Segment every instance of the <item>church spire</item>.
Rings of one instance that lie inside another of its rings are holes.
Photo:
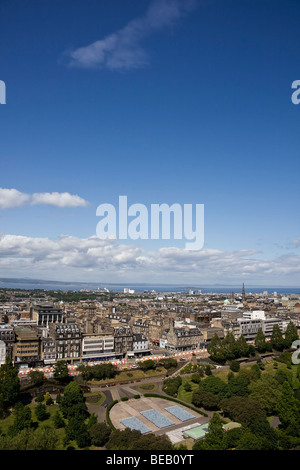
[[[245,302],[246,300],[245,291],[244,284],[243,282],[242,291],[242,302]]]

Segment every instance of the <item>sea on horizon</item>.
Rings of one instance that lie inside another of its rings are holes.
[[[200,290],[202,294],[211,293],[221,294],[242,293],[242,286],[224,286],[218,285],[214,286],[186,285],[136,283],[115,283],[95,283],[65,282],[45,281],[21,279],[2,279],[0,281],[0,288],[32,290],[38,289],[43,290],[79,291],[84,289],[93,291],[99,289],[107,289],[112,292],[123,292],[125,287],[133,290],[137,293],[150,292],[154,291],[158,293],[189,293],[189,291],[193,291],[197,294]],[[266,291],[270,294],[277,292],[278,295],[291,295],[296,294],[300,295],[300,287],[275,287],[245,286],[245,293],[263,293]]]

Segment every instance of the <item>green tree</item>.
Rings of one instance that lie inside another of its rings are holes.
[[[177,396],[178,390],[182,383],[182,378],[178,375],[179,376],[167,378],[163,383],[162,390],[167,394],[171,396]]]
[[[31,428],[33,426],[32,415],[31,411],[29,407],[24,405],[20,402],[19,402],[14,406],[13,415],[13,419],[14,417],[13,423],[9,428],[7,433],[8,435],[13,437],[23,430],[27,428]]]
[[[225,446],[224,437],[223,423],[219,415],[215,412],[212,418],[209,423],[208,428],[208,433],[206,434],[204,439],[197,442],[193,445],[193,450],[224,450]]]
[[[186,382],[184,385],[184,389],[187,393],[188,392],[192,391],[192,387],[190,382]]]
[[[75,382],[71,382],[64,388],[64,395],[61,399],[59,406],[62,413],[65,418],[69,419],[76,416],[78,418],[85,420],[89,415],[89,413],[86,404],[86,400],[84,396],[83,392],[80,386]]]
[[[282,385],[286,380],[292,388],[293,380],[293,373],[290,371],[286,369],[281,368],[277,370],[274,376],[278,383]]]
[[[238,372],[240,369],[240,365],[239,361],[235,360],[230,363],[230,367],[231,371],[236,372]]]
[[[172,445],[168,437],[164,435],[160,436],[156,436],[153,434],[143,436],[140,431],[128,429],[122,430],[114,430],[111,434],[109,440],[106,445],[107,450],[148,450],[152,451],[169,450],[173,450]]]
[[[300,415],[299,406],[298,402],[294,396],[292,389],[286,380],[282,386],[282,391],[279,398],[276,408],[277,413],[281,424],[283,428],[294,428],[299,426],[300,420]]]
[[[45,399],[45,404],[48,406],[52,405],[54,402],[50,394],[48,392],[45,394],[44,401]]]
[[[287,348],[291,347],[291,346],[294,341],[299,339],[298,332],[296,325],[291,321],[290,321],[285,332],[285,347]]]
[[[53,416],[53,421],[55,429],[59,429],[65,427],[65,422],[62,417],[60,412],[57,410]]]
[[[245,396],[249,394],[248,385],[247,381],[243,378],[238,376],[234,377],[233,377],[228,380],[228,391],[227,396]]]
[[[220,406],[225,416],[229,416],[232,420],[240,423],[245,426],[249,426],[254,419],[266,417],[266,413],[256,401],[248,397],[234,396],[232,397],[223,399],[220,403]]]
[[[257,349],[259,353],[267,352],[266,351],[267,349],[266,338],[263,332],[262,328],[259,328],[256,335],[254,342],[255,346]]]
[[[76,415],[70,418],[65,428],[66,436],[68,440],[76,440],[78,447],[82,448],[90,445],[91,441],[90,435],[88,431],[86,423],[82,420],[80,416]]]
[[[273,328],[273,332],[272,333],[270,342],[272,346],[272,348],[278,351],[282,351],[284,349],[285,345],[285,341],[283,337],[282,333],[278,324],[275,324]]]
[[[227,356],[226,352],[223,347],[222,341],[217,334],[214,334],[214,335],[209,343],[207,347],[207,350],[211,357],[213,361],[223,364],[227,361]]]
[[[226,359],[228,360],[232,360],[238,357],[239,353],[237,344],[234,336],[232,332],[228,332],[222,342],[222,347],[224,350],[226,355]]]
[[[194,373],[193,375],[192,373],[191,380],[192,382],[198,384],[201,382],[201,377],[199,373]]]
[[[96,446],[99,447],[103,447],[108,441],[112,431],[110,427],[106,424],[106,423],[102,422],[101,423],[97,423],[92,426],[89,431],[91,439],[91,443]]]
[[[262,448],[262,444],[261,439],[251,432],[249,431],[245,431],[241,436],[236,448],[238,450],[263,450]]]
[[[91,427],[98,423],[98,419],[96,414],[95,413],[91,413],[88,419],[88,422],[87,425],[89,431]]]
[[[252,433],[259,438],[261,442],[261,446],[262,450],[276,450],[278,447],[278,441],[276,432],[270,425],[266,418],[257,418],[252,421],[249,428]]]
[[[236,346],[238,357],[248,357],[250,353],[249,345],[243,335],[241,335],[236,341]]]
[[[143,371],[145,372],[151,369],[154,369],[155,367],[155,362],[153,360],[149,359],[150,360],[141,361],[139,364],[139,368]]]
[[[44,403],[39,403],[35,408],[35,414],[36,416],[39,421],[43,421],[49,418],[50,414],[47,410],[46,405],[42,404]]]
[[[241,368],[238,374],[238,377],[245,379],[248,384],[249,384],[253,381],[255,381],[259,379],[261,375],[261,372],[259,368],[256,363],[254,368],[252,365],[250,368],[246,367]]]
[[[273,415],[276,411],[276,407],[279,397],[281,393],[281,387],[278,382],[273,375],[264,373],[258,381],[252,381],[249,385],[249,389],[250,393],[249,397],[258,402],[262,408],[266,411],[267,415]]]
[[[59,360],[61,361],[57,361],[54,368],[54,378],[62,383],[68,383],[71,379],[68,368],[67,362],[63,360]]]
[[[38,428],[32,433],[32,437],[28,441],[27,450],[47,450],[49,451],[56,450],[58,441],[58,437],[57,433],[54,429],[49,426],[43,426]]]
[[[0,366],[0,408],[8,407],[16,402],[20,389],[20,382],[18,376],[18,370],[12,364],[11,359],[7,356],[4,364]]]
[[[35,370],[31,370],[29,373],[29,377],[31,381],[31,383],[35,386],[39,386],[43,384],[45,379],[44,374],[43,372]]]
[[[209,392],[215,395],[220,399],[224,398],[227,396],[228,392],[228,384],[227,384],[218,377],[211,375],[202,380],[199,385],[200,386],[198,387],[207,392]]]
[[[195,406],[200,407],[202,407],[207,410],[218,410],[219,408],[219,400],[218,396],[213,394],[214,393],[204,391],[203,389],[199,388],[193,392],[192,398],[192,402]]]
[[[236,427],[225,432],[223,439],[224,439],[224,448],[227,449],[235,449],[237,446],[239,442],[244,431],[241,427]]]
[[[0,450],[56,450],[58,438],[56,431],[48,426],[42,426],[44,427],[39,427],[35,430],[32,428],[25,428],[13,437],[7,435],[0,437]]]
[[[177,360],[173,358],[168,358],[164,359],[161,359],[160,362],[164,367],[165,369],[176,368],[178,364],[177,365]]]

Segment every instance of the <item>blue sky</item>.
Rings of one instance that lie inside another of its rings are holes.
[[[6,104],[0,107],[0,277],[41,277],[45,279],[110,282],[140,282],[209,283],[298,286],[300,279],[300,258],[299,195],[300,107],[291,103],[292,81],[300,80],[299,23],[300,4],[298,0],[149,0],[63,0],[2,0],[0,7],[0,39],[1,55],[0,78],[6,85]],[[129,204],[141,203],[149,207],[153,203],[205,204],[205,245],[199,252],[184,250],[184,241],[166,240],[105,241],[96,239],[96,207],[104,202],[117,205],[119,195],[127,195]]]

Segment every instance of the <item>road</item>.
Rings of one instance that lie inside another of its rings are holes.
[[[105,361],[92,361],[86,364],[89,366],[92,366],[97,364],[110,363],[116,365],[120,369],[128,369],[134,364],[138,365],[139,362],[151,359],[154,360],[164,359],[172,357],[178,360],[181,358],[183,358],[189,361],[194,353],[198,357],[207,358],[209,355],[205,349],[198,349],[200,350],[187,351],[175,353],[167,356],[163,354],[153,355],[149,356],[145,356],[142,358],[128,359]],[[45,366],[40,368],[31,368],[29,367],[19,370],[19,377],[28,375],[30,371],[35,370],[43,372],[46,378],[52,378],[55,366]],[[70,375],[74,376],[80,374],[77,369],[79,365],[75,364],[73,365],[69,364],[68,367]]]

